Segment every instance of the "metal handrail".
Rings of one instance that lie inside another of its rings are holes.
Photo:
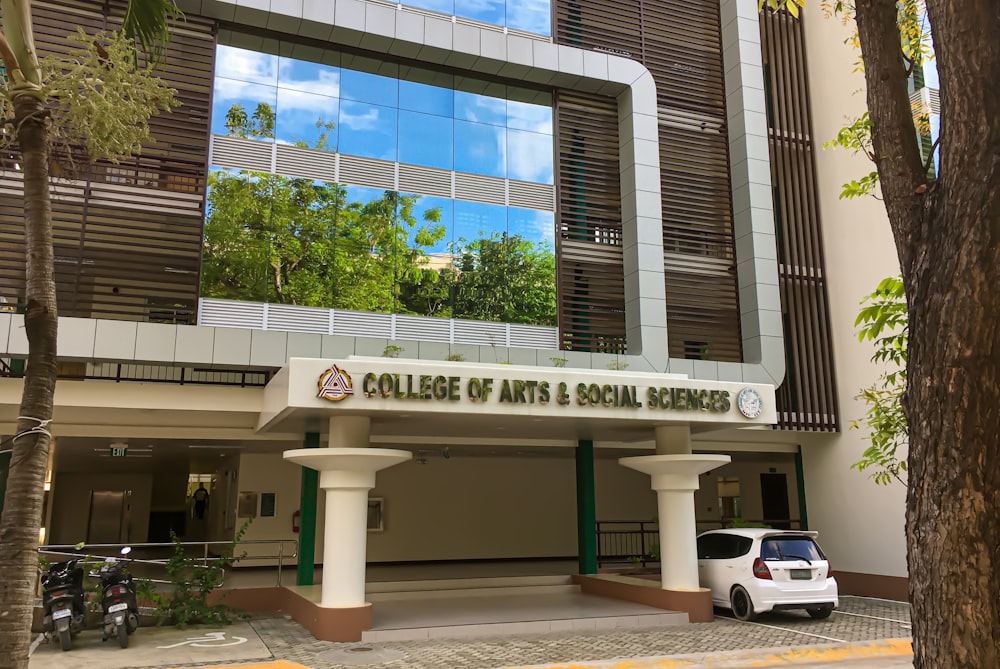
[[[297,559],[298,541],[290,539],[278,539],[276,540],[242,540],[237,542],[227,541],[185,542],[133,543],[66,545],[53,545],[39,546],[38,550],[39,554],[72,557],[84,557],[86,552],[94,553],[93,549],[107,550],[112,548],[117,554],[125,545],[135,549],[162,548],[173,548],[178,545],[186,547],[202,547],[202,557],[198,558],[203,562],[202,568],[210,560],[209,551],[210,546],[231,547],[237,548],[249,545],[277,545],[277,555],[251,555],[240,557],[239,561],[256,560],[278,560],[276,585],[280,588],[285,559]],[[168,559],[140,559],[131,557],[127,560],[132,563],[165,566]],[[294,549],[289,553],[285,551],[286,544],[292,544]],[[148,579],[155,583],[168,583],[170,582],[158,579]]]

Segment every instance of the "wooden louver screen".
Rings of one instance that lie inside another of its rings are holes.
[[[557,241],[560,341],[562,349],[625,353],[624,280],[621,238],[621,205],[617,106],[614,100],[605,97],[558,90],[555,97],[558,149],[558,197],[557,210],[559,233]]]
[[[808,87],[806,82],[804,36],[801,22],[783,13],[765,11],[760,19],[770,142],[771,171],[778,242],[779,284],[782,297],[787,375],[777,394],[779,428],[836,431],[839,423],[820,221],[819,217]]]
[[[648,68],[656,81],[658,96],[666,309],[671,357],[740,361],[742,353],[733,228],[719,6],[718,0],[649,0],[578,2],[557,0],[555,38],[561,44],[601,50],[637,60]]]
[[[190,16],[172,28],[168,52],[156,75],[177,91],[178,109],[151,118],[152,141],[142,148],[142,155],[115,165],[102,162],[53,180],[52,211],[59,315],[181,323],[196,322],[207,165],[207,145],[215,43],[213,23]],[[71,1],[33,3],[36,44],[40,53],[64,53],[70,48],[64,38],[79,26],[89,33],[118,27],[126,5],[122,2],[102,3]],[[0,179],[0,295],[15,303],[23,299],[24,273],[24,243],[20,175],[16,167],[17,155],[3,156],[4,170]]]

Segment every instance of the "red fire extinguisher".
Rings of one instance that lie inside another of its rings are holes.
[[[301,525],[301,510],[296,510],[292,515],[292,531],[299,534]]]

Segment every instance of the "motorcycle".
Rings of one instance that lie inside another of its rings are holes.
[[[79,564],[80,558],[52,564],[42,578],[43,598],[43,629],[48,639],[53,640],[58,637],[61,649],[66,652],[72,648],[72,636],[84,628],[86,619],[86,611],[83,581],[84,574],[83,569]]]
[[[107,564],[101,567],[98,574],[101,582],[103,620],[103,642],[116,636],[121,648],[127,648],[130,636],[138,626],[138,609],[135,586],[132,574],[126,570],[128,559],[110,558]],[[128,546],[121,550],[122,556],[126,556],[132,551]]]

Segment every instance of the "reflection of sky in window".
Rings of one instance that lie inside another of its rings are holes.
[[[552,108],[544,106],[509,100],[507,104],[507,127],[539,133],[552,134],[553,130],[553,117]]]
[[[481,238],[488,238],[495,234],[501,234],[507,231],[507,208],[503,206],[455,200],[455,206],[454,241],[458,247],[455,252],[459,252],[464,242],[471,242]]]
[[[401,109],[405,109],[443,116],[451,118],[454,113],[454,90],[403,80],[399,81],[399,105]]]
[[[510,179],[540,183],[553,184],[553,147],[551,135],[544,135],[516,130],[507,130],[507,155],[508,175]]]
[[[504,161],[505,148],[504,144],[506,131],[498,127],[463,121],[455,121],[455,169],[459,171],[498,177],[506,177],[506,169]]]
[[[374,158],[390,161],[396,161],[397,135],[397,110],[348,100],[343,100],[341,105],[340,122],[340,151],[347,154]]]
[[[248,82],[276,85],[278,77],[278,56],[221,45],[217,48],[216,77],[220,77]]]
[[[449,15],[454,15],[496,25],[505,25],[516,29],[544,35],[550,35],[550,18],[551,8],[549,0],[507,0],[505,4],[502,0],[406,0],[405,5],[434,11]]]
[[[398,79],[362,72],[344,69],[341,76],[341,98],[393,107],[398,106]]]
[[[399,162],[423,165],[451,170],[454,164],[452,146],[453,138],[453,119],[403,110],[399,114]]]
[[[228,111],[236,104],[242,105],[248,117],[252,117],[257,106],[262,103],[270,105],[272,109],[276,109],[276,89],[270,86],[217,77],[214,83],[212,127],[213,134],[224,135],[229,134],[226,124]],[[265,141],[274,141],[267,138]]]
[[[413,77],[435,85],[249,51],[220,45],[213,101],[213,134],[226,135],[225,116],[233,104],[240,103],[251,117],[259,102],[271,105],[276,113],[275,132],[278,143],[301,143],[314,148],[323,134],[328,134],[324,149],[349,154],[472,173],[549,184],[553,183],[552,104],[534,104],[504,99],[504,86],[494,85],[490,96],[447,88],[450,76],[414,68]],[[317,121],[335,124],[332,130],[316,127]],[[326,62],[341,62],[334,51]]]
[[[549,0],[507,0],[506,15],[506,22],[508,27],[542,35],[551,35],[551,9]]]
[[[510,236],[519,235],[523,238],[536,244],[543,242],[549,243],[550,248],[554,248],[554,214],[550,212],[516,208],[508,208],[508,227]]]
[[[454,115],[456,119],[502,126],[507,125],[506,111],[507,101],[483,95],[461,91],[455,91],[455,110]]]
[[[277,92],[277,106],[276,137],[279,142],[290,143],[304,142],[310,148],[321,148],[331,151],[337,151],[337,129],[339,117],[339,99],[289,89],[279,88]],[[322,134],[327,134],[326,146],[319,147],[318,143]],[[334,128],[330,130],[325,127],[317,127],[318,122],[325,124],[333,124]]]

